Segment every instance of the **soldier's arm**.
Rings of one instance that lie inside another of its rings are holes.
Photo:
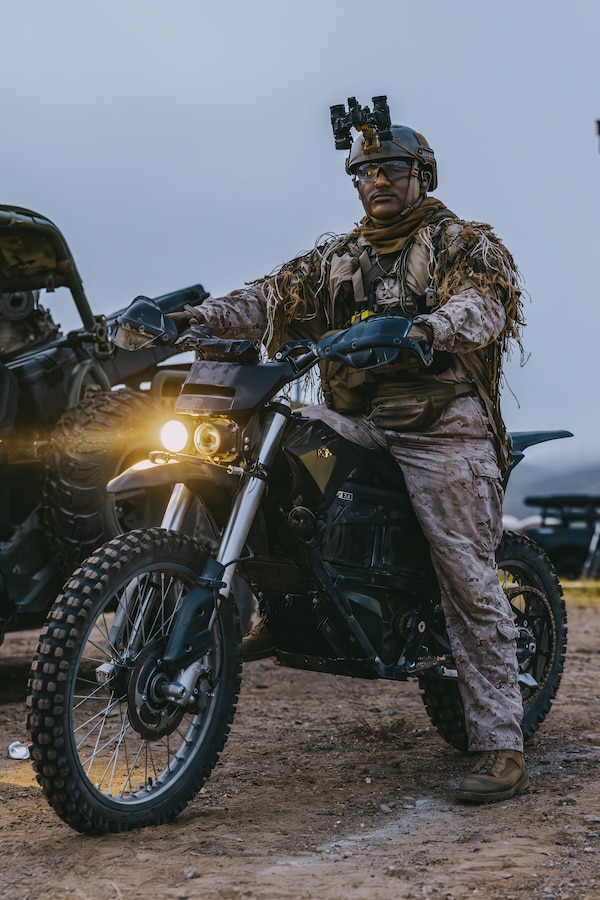
[[[415,323],[422,322],[428,325],[433,333],[433,349],[461,353],[470,352],[486,346],[501,336],[506,320],[506,315],[503,304],[489,291],[482,293],[471,287],[466,287],[429,315],[417,317]]]
[[[208,297],[193,312],[189,307],[186,316],[185,326],[194,322],[209,325],[217,336],[228,338],[243,338],[260,341],[265,333],[267,321],[266,304],[262,292],[255,288],[246,288],[233,291],[222,297]]]

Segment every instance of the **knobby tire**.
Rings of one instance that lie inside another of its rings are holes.
[[[154,528],[130,532],[103,545],[73,573],[51,610],[41,636],[28,680],[27,719],[32,742],[31,755],[37,778],[48,801],[59,817],[81,833],[98,834],[166,823],[180,813],[201,788],[212,771],[225,744],[236,707],[241,678],[241,643],[236,608],[232,597],[221,602],[211,648],[203,659],[192,707],[179,707],[152,693],[173,616],[210,554],[192,538],[178,533]],[[145,617],[135,639],[133,621],[143,607]],[[119,620],[115,610],[127,607],[127,614]],[[111,679],[103,684],[103,664]]]

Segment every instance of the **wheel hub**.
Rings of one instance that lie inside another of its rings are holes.
[[[173,733],[180,723],[185,713],[183,708],[167,700],[161,692],[161,685],[171,680],[166,672],[159,667],[160,660],[164,649],[156,644],[145,647],[137,660],[130,677],[128,692],[128,713],[132,726],[142,737],[150,741],[158,740]]]
[[[537,639],[531,627],[518,627],[519,636],[517,639],[517,657],[520,671],[525,671],[529,669],[533,660],[535,659],[537,648]]]
[[[547,660],[553,659],[556,636],[549,626],[552,621],[552,612],[547,599],[541,591],[529,585],[521,585],[505,590],[515,616],[515,625],[519,633],[517,640],[517,658],[520,673],[530,674],[535,680],[536,688],[541,687],[547,676]]]

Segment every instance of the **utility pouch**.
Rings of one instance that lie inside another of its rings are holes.
[[[470,385],[446,383],[432,380],[420,381],[396,382],[392,380],[384,380],[377,384],[376,390],[369,419],[381,429],[402,432],[417,432],[425,430],[434,424],[448,404],[458,396],[474,395],[474,390]]]
[[[357,369],[337,360],[321,360],[319,364],[323,394],[327,407],[341,413],[358,413],[366,411],[369,405],[370,387],[374,379],[369,372]]]

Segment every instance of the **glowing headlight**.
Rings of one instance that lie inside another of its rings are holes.
[[[194,433],[194,444],[197,451],[200,455],[208,459],[217,457],[222,460],[230,460],[235,458],[238,452],[237,444],[238,428],[234,423],[224,419],[204,422],[197,427]]]
[[[194,444],[197,450],[201,455],[209,457],[216,456],[222,444],[222,437],[219,429],[210,423],[204,423],[195,430],[194,437]]]
[[[163,445],[168,451],[175,453],[180,452],[184,449],[188,442],[189,438],[188,432],[186,427],[180,420],[170,420],[163,425],[160,434],[160,438]]]

